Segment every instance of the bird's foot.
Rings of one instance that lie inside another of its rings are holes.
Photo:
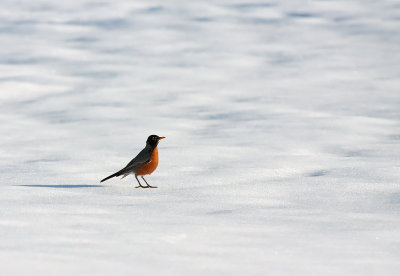
[[[149,187],[145,186],[139,185],[141,186],[137,186],[134,188],[147,188]]]

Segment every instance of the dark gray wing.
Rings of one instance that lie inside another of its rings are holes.
[[[150,148],[146,147],[140,152],[140,153],[127,164],[125,168],[124,168],[120,171],[121,173],[122,174],[130,172],[135,172],[142,166],[150,161],[152,152]]]
[[[126,167],[125,167],[119,171],[101,180],[100,182],[103,182],[113,177],[124,175],[128,173],[136,173],[139,168],[143,165],[149,162],[151,158],[152,150],[150,147],[146,146],[139,154],[128,163]]]

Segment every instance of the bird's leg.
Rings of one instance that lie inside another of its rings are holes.
[[[136,174],[135,173],[135,177],[137,181],[139,184],[139,186],[134,187],[136,188],[148,188],[146,186],[142,186],[139,180],[138,179]]]
[[[141,177],[145,182],[147,184],[147,188],[158,188],[156,186],[152,186],[148,184],[148,183],[144,178],[142,175]]]

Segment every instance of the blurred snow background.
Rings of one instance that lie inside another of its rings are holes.
[[[2,275],[376,275],[398,275],[400,264],[400,5],[398,1],[200,1],[21,1],[1,0],[0,5],[0,268]],[[159,146],[160,166],[147,180],[160,189],[134,189],[135,178],[113,179],[100,185],[99,180],[121,168],[143,148],[149,134],[166,136]]]

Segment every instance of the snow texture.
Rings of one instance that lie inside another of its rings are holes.
[[[400,262],[400,6],[398,1],[343,0],[325,1],[98,1],[2,0],[0,4],[0,271],[0,275],[342,275],[399,275]],[[146,138],[150,133],[168,137],[159,145],[160,161],[158,170],[146,179],[159,189],[137,189],[134,177],[110,180],[100,184],[99,180],[123,167],[144,147]]]

